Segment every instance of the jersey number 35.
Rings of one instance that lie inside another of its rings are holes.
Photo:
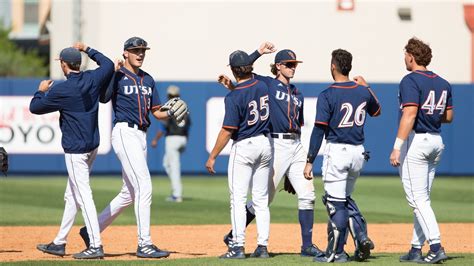
[[[257,101],[253,100],[254,101],[249,102],[248,106],[250,109],[249,119],[247,122],[249,126],[254,124],[258,122],[258,120],[264,121],[268,119],[269,115],[269,107],[268,102],[269,98],[267,94],[264,96],[260,97],[260,108],[258,105]]]

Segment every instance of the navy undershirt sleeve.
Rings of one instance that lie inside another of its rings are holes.
[[[311,136],[310,141],[309,151],[307,157],[307,162],[309,163],[313,163],[321,147],[322,141],[326,130],[326,126],[321,124],[316,124],[313,128]]]

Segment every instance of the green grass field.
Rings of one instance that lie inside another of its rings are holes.
[[[226,178],[208,178],[202,177],[190,178],[184,178],[184,202],[180,204],[165,202],[165,198],[169,195],[170,187],[168,179],[164,177],[153,177],[152,224],[229,224],[229,197]],[[64,205],[63,195],[66,184],[66,177],[50,178],[15,178],[0,178],[0,225],[58,225],[61,219]],[[371,223],[411,223],[413,218],[411,210],[406,202],[401,183],[398,178],[378,177],[367,177],[358,179],[353,196],[367,219]],[[432,196],[432,205],[435,210],[439,222],[474,222],[474,178],[439,178],[435,180]],[[271,223],[297,223],[297,204],[296,197],[283,191],[278,193],[271,209]],[[91,183],[95,200],[98,211],[102,210],[121,188],[122,182],[120,178],[104,177],[93,177]],[[317,196],[315,217],[317,222],[326,222],[326,212],[320,200],[323,191],[321,179],[316,179],[315,184]],[[117,225],[135,225],[134,208],[130,208],[113,223]],[[77,224],[83,224],[81,215],[77,215]]]
[[[180,204],[165,202],[170,190],[169,180],[163,176],[153,177],[152,224],[229,224],[229,197],[226,178],[188,177],[184,179],[184,202]],[[63,195],[66,184],[66,177],[47,178],[43,177],[0,178],[0,225],[59,225],[64,207]],[[413,218],[411,210],[407,204],[399,178],[391,177],[363,177],[358,180],[354,197],[369,223],[411,223]],[[435,210],[439,222],[451,222],[470,223],[474,222],[474,178],[470,177],[436,178],[432,194],[432,205]],[[201,258],[199,259],[187,259],[152,261],[148,260],[126,261],[96,261],[90,262],[62,261],[20,262],[11,264],[20,265],[36,265],[49,264],[67,265],[87,263],[89,265],[138,265],[155,264],[178,265],[243,265],[240,261],[223,261],[216,258]],[[271,223],[297,223],[297,198],[283,191],[278,193],[271,209]],[[120,191],[122,180],[118,177],[93,177],[91,183],[98,212]],[[310,258],[302,258],[295,254],[274,254],[275,256],[268,260],[247,259],[244,265],[288,265],[292,264],[313,265]],[[321,179],[316,179],[315,184],[317,197],[315,221],[321,223],[326,221],[326,213],[319,199],[323,192]],[[374,254],[375,258],[367,263],[375,265],[399,265],[398,258],[399,254]],[[450,265],[474,265],[474,254],[448,254],[453,258],[444,263]],[[115,220],[114,225],[135,225],[134,208],[130,208]],[[81,215],[77,215],[76,224],[83,224]],[[472,236],[467,236],[468,241],[473,241]]]

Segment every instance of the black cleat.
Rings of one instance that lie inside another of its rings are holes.
[[[244,259],[246,258],[245,255],[244,247],[240,246],[235,246],[231,248],[229,248],[228,252],[224,254],[219,257],[221,259]]]
[[[138,246],[137,249],[136,256],[142,258],[165,258],[169,256],[170,254],[170,252],[159,249],[158,247],[152,244],[153,245],[147,245],[142,247]]]
[[[100,247],[94,248],[95,247],[90,247],[86,249],[79,253],[74,254],[73,257],[73,258],[78,259],[103,259],[104,257],[104,253],[103,248],[101,245]]]
[[[46,253],[58,256],[64,256],[65,254],[65,248],[66,244],[57,245],[52,242],[48,244],[39,244],[37,245],[37,249],[45,253]]]
[[[229,233],[225,235],[223,241],[227,247],[229,252],[235,245],[235,243]]]
[[[315,244],[312,244],[312,245],[308,247],[303,249],[303,247],[302,246],[300,255],[303,257],[321,257],[325,256],[325,253],[318,248]]]
[[[448,259],[448,257],[445,252],[444,250],[445,249],[441,247],[437,252],[433,252],[430,250],[426,256],[422,258],[423,259],[419,262],[417,263],[424,264],[435,264],[441,262],[442,262]]]
[[[327,256],[320,257],[316,257],[312,260],[315,262],[324,263],[332,263],[330,262],[339,263],[345,263],[349,261],[349,257],[347,253],[345,252],[340,253],[342,254],[335,254],[337,255],[327,257]]]
[[[259,245],[258,245],[254,252],[250,255],[250,257],[255,258],[268,258],[270,257],[267,249],[267,246]]]
[[[81,228],[79,233],[84,242],[84,243],[86,247],[86,248],[90,247],[90,240],[87,229],[85,226]]]
[[[374,245],[372,241],[371,240],[367,238],[359,243],[358,248],[355,252],[354,255],[354,260],[360,262],[367,260],[370,256],[370,251]]]
[[[406,254],[401,256],[399,259],[400,262],[415,262],[413,263],[421,262],[422,260],[422,253],[421,249],[410,249],[410,251]]]

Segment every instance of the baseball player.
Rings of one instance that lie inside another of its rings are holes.
[[[231,138],[233,139],[228,168],[228,177],[230,196],[232,229],[234,233],[233,238],[235,245],[228,249],[228,252],[219,257],[225,259],[245,259],[244,249],[246,222],[246,208],[247,194],[250,189],[254,203],[253,207],[256,213],[258,234],[257,241],[258,246],[251,257],[262,258],[269,258],[267,247],[269,235],[270,215],[268,204],[268,180],[273,158],[271,143],[267,135],[269,131],[269,119],[270,111],[268,103],[269,99],[268,88],[265,83],[253,78],[252,73],[253,67],[249,55],[242,51],[236,51],[231,54],[229,59],[232,72],[238,83],[234,90],[228,93],[225,99],[225,115],[222,129],[219,134],[215,145],[206,163],[206,167],[210,174],[215,174],[214,166],[216,158]],[[221,82],[222,74],[219,81]]]
[[[154,149],[156,147],[159,139],[165,134],[165,152],[163,160],[163,165],[167,174],[169,177],[171,182],[172,192],[170,196],[166,200],[166,201],[179,203],[183,201],[182,193],[181,168],[180,155],[186,148],[189,131],[191,123],[190,117],[186,116],[181,123],[176,123],[176,121],[172,119],[166,120],[163,126],[160,122],[160,128],[152,141],[151,145]],[[169,100],[180,96],[179,87],[172,85],[167,88],[168,99]]]
[[[297,67],[303,61],[298,61],[293,51],[285,49],[280,51],[276,54],[274,62],[271,66],[271,71],[276,77],[267,77],[254,74],[255,79],[265,82],[269,88],[269,102],[271,110],[270,121],[271,136],[274,146],[274,161],[269,182],[269,205],[273,200],[278,186],[283,177],[286,177],[285,183],[291,183],[294,192],[298,197],[298,216],[301,227],[302,243],[300,256],[324,256],[323,252],[312,242],[312,233],[314,218],[314,205],[315,195],[313,182],[304,178],[303,172],[306,161],[306,153],[300,140],[301,128],[304,120],[303,115],[304,98],[301,92],[290,81],[293,77]],[[266,41],[250,56],[252,61],[256,60],[263,54],[271,53],[275,51],[274,45]],[[253,201],[249,201],[247,205],[247,218],[246,225],[250,224],[255,217]],[[234,244],[232,240],[233,230],[224,237],[225,244],[230,247]],[[227,76],[222,84],[232,90],[233,86]]]
[[[123,187],[119,193],[99,215],[99,224],[101,232],[106,229],[123,210],[133,203],[137,222],[138,238],[137,257],[148,258],[157,258],[168,257],[171,253],[160,249],[152,243],[150,232],[150,211],[152,192],[151,179],[146,159],[147,153],[146,132],[151,122],[149,118],[150,111],[156,119],[166,119],[173,117],[180,121],[187,108],[185,103],[180,100],[171,108],[165,104],[166,109],[161,108],[159,98],[154,79],[140,68],[144,61],[146,52],[149,48],[146,41],[138,37],[132,37],[125,41],[123,55],[124,61],[122,66],[114,73],[105,94],[101,95],[101,102],[108,102],[111,98],[115,114],[114,127],[112,133],[112,146],[122,166]],[[86,244],[90,241],[85,226],[80,231],[81,236]],[[175,110],[180,105],[183,109]]]
[[[84,251],[73,255],[74,259],[99,259],[104,257],[96,210],[89,182],[89,177],[93,163],[96,157],[99,144],[98,114],[100,89],[105,86],[110,79],[114,69],[114,65],[112,61],[99,52],[82,43],[77,43],[72,47],[63,49],[60,54],[60,65],[67,80],[54,86],[52,80],[43,80],[30,103],[30,111],[35,114],[44,114],[59,111],[60,115],[60,126],[62,134],[62,144],[65,154],[65,160],[68,173],[68,181],[64,197],[65,203],[64,213],[59,232],[54,240],[48,244],[39,244],[36,248],[46,253],[60,256],[64,256],[68,233],[73,225],[78,208],[80,208],[89,234],[87,236],[90,240]],[[81,52],[85,52],[91,59],[99,65],[97,69],[89,71],[80,72],[81,58]]]
[[[372,117],[380,115],[381,107],[375,95],[363,78],[359,76],[354,78],[357,84],[349,79],[349,73],[352,67],[352,55],[344,50],[338,49],[332,52],[331,67],[331,73],[335,82],[320,94],[317,101],[315,125],[312,132],[306,166],[304,170],[304,175],[308,180],[313,178],[313,163],[319,151],[324,135],[326,136],[327,144],[325,149],[322,170],[322,176],[324,183],[325,194],[323,198],[323,202],[327,208],[329,218],[328,225],[328,246],[326,252],[326,256],[313,258],[317,262],[348,262],[348,256],[344,251],[347,230],[349,229],[355,240],[355,260],[360,261],[366,260],[370,254],[370,250],[373,244],[367,236],[365,220],[351,196],[356,180],[359,176],[364,164],[364,159],[368,160],[364,147],[364,126],[367,112]]]
[[[440,160],[444,147],[441,135],[441,123],[452,123],[453,115],[452,93],[450,84],[438,75],[427,69],[432,57],[431,48],[419,39],[411,38],[405,47],[405,61],[406,69],[411,72],[402,79],[399,88],[399,97],[401,116],[399,127],[393,150],[390,156],[390,162],[392,166],[398,167],[407,199],[414,212],[414,226],[411,250],[407,254],[400,257],[401,262],[437,263],[448,258],[441,244],[439,228],[431,205],[430,194],[435,175],[436,166]],[[431,247],[427,255],[423,258],[421,249],[426,240]]]

